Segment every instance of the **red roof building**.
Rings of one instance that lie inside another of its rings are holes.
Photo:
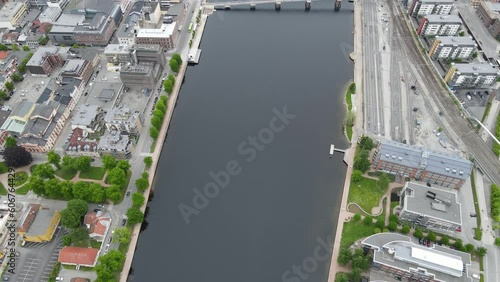
[[[96,140],[86,139],[87,133],[83,129],[79,128],[75,128],[72,133],[66,145],[64,145],[65,153],[72,156],[79,156],[100,157],[97,149],[98,142]]]
[[[107,233],[109,227],[111,223],[111,218],[109,214],[105,214],[99,211],[100,212],[90,212],[86,214],[84,219],[84,223],[88,229],[89,236],[99,242],[103,241]]]
[[[78,270],[80,266],[93,267],[96,265],[97,259],[99,253],[99,249],[90,248],[70,247],[65,247],[60,251],[58,260],[61,264],[70,265],[75,265]]]

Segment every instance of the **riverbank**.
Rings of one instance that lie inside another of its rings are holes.
[[[362,95],[361,91],[362,81],[362,61],[363,57],[362,50],[362,20],[361,16],[362,8],[360,1],[356,1],[354,5],[354,55],[350,57],[354,59],[354,84],[357,85],[355,91],[356,95],[351,95],[352,111],[356,113],[356,117],[353,128],[353,133],[351,141],[351,147],[346,152],[345,160],[348,166],[345,179],[340,210],[338,220],[331,260],[328,281],[333,282],[335,281],[336,272],[346,271],[345,267],[338,265],[337,261],[344,222],[349,221],[353,214],[347,211],[347,201],[353,168],[354,156],[356,149],[356,141],[363,129],[363,116],[362,111],[357,109],[362,109]]]
[[[149,199],[151,193],[154,189],[153,184],[156,175],[158,163],[168,131],[181,87],[187,67],[187,59],[184,55],[183,62],[177,75],[173,90],[168,100],[167,110],[164,121],[160,130],[155,147],[152,157],[153,162],[149,170],[149,179],[150,186],[144,193],[144,198]],[[130,271],[138,241],[141,228],[141,223],[134,226],[131,239],[122,271],[120,275],[120,282],[127,282],[128,276]],[[206,23],[206,17],[204,14],[201,21],[199,30],[202,32],[197,32],[195,36],[195,40],[200,45],[203,30]],[[144,213],[146,209],[148,201],[139,209]]]

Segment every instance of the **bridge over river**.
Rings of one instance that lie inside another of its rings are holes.
[[[244,1],[234,1],[206,3],[212,5],[217,9],[224,9],[228,10],[232,8],[231,7],[248,5],[251,10],[255,10],[257,4],[264,4],[275,3],[275,10],[280,11],[283,3],[298,2],[305,2],[305,10],[308,11],[311,9],[312,4],[312,0],[246,0]],[[341,7],[342,0],[333,0],[334,4],[334,10],[339,11]],[[348,0],[348,2],[354,2],[354,0]]]

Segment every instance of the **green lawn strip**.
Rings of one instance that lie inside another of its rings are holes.
[[[55,175],[56,175],[66,180],[70,180],[72,179],[76,176],[77,172],[77,171],[69,169],[63,168],[62,168],[55,171]]]
[[[374,234],[375,227],[373,224],[367,225],[363,224],[363,220],[356,222],[351,221],[344,223],[342,235],[341,240],[341,247],[348,247],[352,245],[356,241]]]
[[[354,83],[351,83],[351,84],[346,92],[346,98],[345,96],[347,106],[347,110],[350,111],[352,110],[352,99],[351,95],[355,94],[352,91],[354,87],[354,91],[355,90]]]
[[[486,106],[485,111],[481,120],[481,123],[484,123],[484,121],[487,117],[490,111],[492,104],[491,102],[488,102]]]
[[[353,140],[352,139],[353,131],[352,126],[346,126],[346,134],[349,141]]]
[[[81,171],[79,177],[85,179],[102,180],[102,179],[104,176],[106,171],[104,168],[100,167],[89,167],[91,168],[87,171]]]
[[[16,172],[15,174],[14,187],[18,187],[22,185],[27,182],[28,178],[29,177],[27,172],[22,171],[20,172]]]
[[[383,191],[379,188],[376,180],[371,179],[363,177],[359,182],[351,182],[349,192],[348,199],[348,203],[356,203],[364,210],[370,214],[372,208],[378,205],[380,199],[386,191]]]
[[[473,196],[474,203],[476,216],[477,223],[477,227],[480,228],[481,228],[481,216],[479,207],[478,203],[478,199],[476,187],[475,182],[474,172],[472,172],[471,175],[471,180]]]
[[[3,184],[3,183],[0,182],[0,195],[7,195],[7,191]]]
[[[18,189],[16,189],[16,194],[22,195],[26,195],[30,190],[30,187],[27,185],[24,186]]]
[[[150,149],[150,153],[153,153],[155,149],[156,145],[156,140],[154,140],[151,145]]]
[[[6,162],[0,162],[0,174],[3,174],[8,172],[8,168],[5,163]]]

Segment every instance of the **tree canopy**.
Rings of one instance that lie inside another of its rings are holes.
[[[144,214],[137,208],[133,208],[133,207],[127,210],[126,214],[128,218],[128,224],[133,225],[143,222],[144,218]]]
[[[9,167],[17,168],[31,164],[33,160],[31,153],[25,150],[23,147],[19,146],[14,146],[12,147],[6,147],[4,150],[4,156],[5,164]]]

